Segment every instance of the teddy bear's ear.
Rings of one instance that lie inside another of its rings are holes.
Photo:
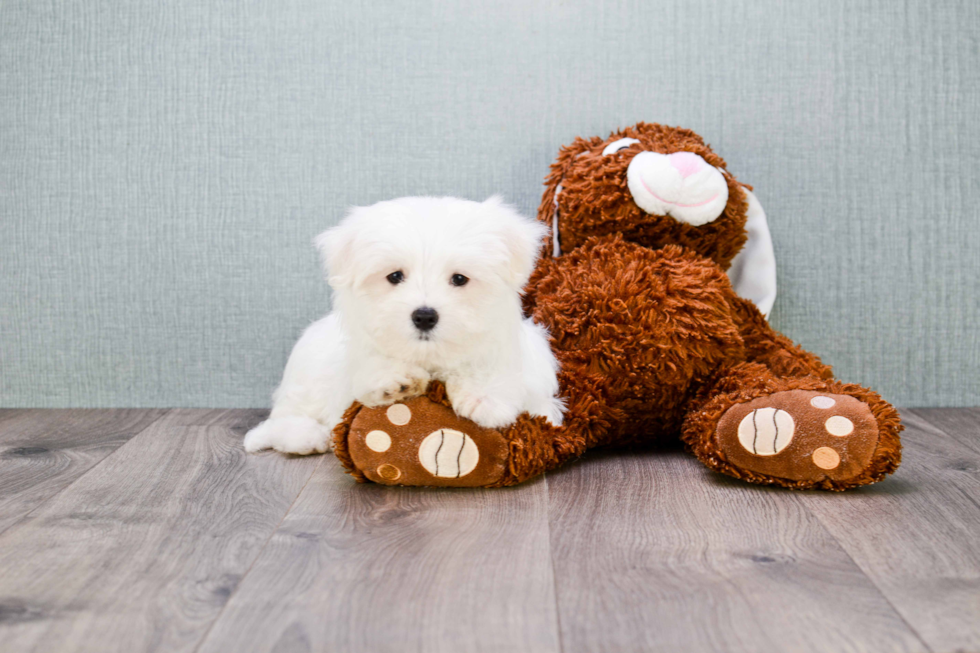
[[[743,187],[748,199],[748,207],[746,225],[748,239],[744,247],[733,260],[728,272],[733,288],[738,295],[753,302],[768,319],[776,297],[777,288],[776,279],[776,265],[773,245],[764,210],[752,191]]]
[[[556,160],[551,164],[549,174],[545,180],[545,189],[538,211],[538,220],[548,226],[552,233],[552,238],[547,247],[542,253],[546,256],[557,256],[561,254],[558,239],[556,208],[557,198],[561,191],[561,183],[569,166],[579,157],[585,154],[602,143],[603,139],[596,137],[587,140],[581,137],[577,137],[572,143],[561,147]]]

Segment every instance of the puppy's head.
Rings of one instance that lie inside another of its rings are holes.
[[[452,198],[400,198],[352,209],[340,224],[315,238],[334,294],[334,303],[354,337],[368,337],[380,351],[402,359],[429,360],[440,354],[450,356],[479,345],[479,336],[513,327],[520,318],[520,292],[530,276],[547,229],[543,225],[523,217],[495,197],[481,203]]]

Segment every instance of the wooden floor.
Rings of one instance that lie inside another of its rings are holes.
[[[290,458],[276,454],[246,455],[240,446],[243,433],[263,417],[261,410],[0,410],[0,651],[29,651],[363,651],[367,652],[708,651],[980,651],[980,409],[905,410],[905,463],[895,476],[876,486],[843,494],[794,492],[754,487],[712,473],[682,452],[600,452],[523,487],[491,490],[428,490],[354,484],[332,456]]]

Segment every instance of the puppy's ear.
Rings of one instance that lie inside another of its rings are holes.
[[[352,270],[353,258],[352,254],[355,231],[350,224],[344,222],[327,230],[315,237],[314,244],[319,252],[328,283],[335,289],[350,285],[352,280]]]
[[[516,290],[522,290],[532,273],[542,246],[542,242],[548,232],[547,227],[539,222],[524,217],[510,206],[505,204],[499,196],[493,196],[483,202],[484,209],[493,212],[497,231],[507,254],[507,259],[502,275],[506,283]]]

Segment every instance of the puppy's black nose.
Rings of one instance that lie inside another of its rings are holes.
[[[412,318],[414,325],[421,331],[429,331],[434,328],[438,321],[438,313],[435,309],[428,307],[421,307],[412,312]]]

